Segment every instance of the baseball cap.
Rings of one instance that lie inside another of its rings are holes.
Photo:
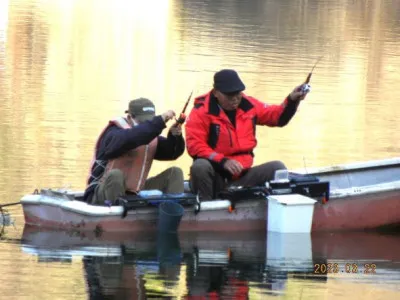
[[[218,90],[223,93],[227,93],[240,92],[244,90],[245,90],[245,86],[241,80],[238,74],[235,70],[229,69],[224,69],[219,71],[214,74],[214,88]]]
[[[138,122],[142,122],[147,120],[151,120],[155,115],[155,107],[153,103],[153,102],[146,98],[137,98],[139,99],[130,100],[128,109],[124,112],[132,115]]]

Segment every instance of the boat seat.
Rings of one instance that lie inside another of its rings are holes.
[[[254,187],[230,187],[220,192],[219,191],[218,197],[221,199],[225,199],[229,200],[233,202],[249,200],[260,199],[265,199],[265,198],[269,193],[266,187],[261,186],[258,186]]]
[[[319,182],[320,180],[315,176],[306,174],[302,174],[293,172],[289,172],[289,179],[291,183],[306,183]]]

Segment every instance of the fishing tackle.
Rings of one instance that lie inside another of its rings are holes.
[[[176,124],[175,122],[174,126],[182,125],[185,122],[186,118],[185,112],[188,105],[192,96],[193,92],[194,91],[192,91],[188,98],[182,111],[181,114],[180,114],[178,119],[176,119]]]
[[[311,70],[311,71],[308,75],[304,83],[301,88],[301,90],[303,93],[307,93],[311,91],[311,86],[309,84],[312,74],[314,69],[318,63],[323,57],[324,56],[320,56],[316,62],[315,63]]]

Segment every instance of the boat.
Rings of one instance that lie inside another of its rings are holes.
[[[349,231],[399,228],[400,224],[400,157],[372,161],[352,163],[319,168],[294,170],[278,176],[264,186],[251,188],[239,187],[229,189],[220,194],[220,199],[209,201],[201,201],[191,193],[187,182],[185,182],[185,193],[178,195],[169,195],[151,194],[125,197],[115,206],[94,206],[81,201],[84,191],[41,189],[22,197],[21,202],[26,223],[40,227],[72,229],[101,232],[105,231],[118,232],[152,231],[157,229],[158,211],[159,204],[165,201],[176,201],[184,207],[184,213],[179,226],[179,231],[216,231],[231,232],[268,230],[268,201],[275,195],[302,195],[316,201],[313,208],[311,232],[328,231]]]

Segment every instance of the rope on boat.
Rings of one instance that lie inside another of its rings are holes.
[[[11,206],[16,205],[22,204],[20,203],[22,202],[13,202],[15,203],[11,203],[0,205],[0,209],[1,211],[3,207]]]
[[[0,206],[0,211],[1,209],[1,208],[11,206],[17,205],[21,204],[20,200],[19,202],[9,203],[1,205]],[[38,189],[35,189],[33,193],[34,194],[39,194],[39,193]]]

